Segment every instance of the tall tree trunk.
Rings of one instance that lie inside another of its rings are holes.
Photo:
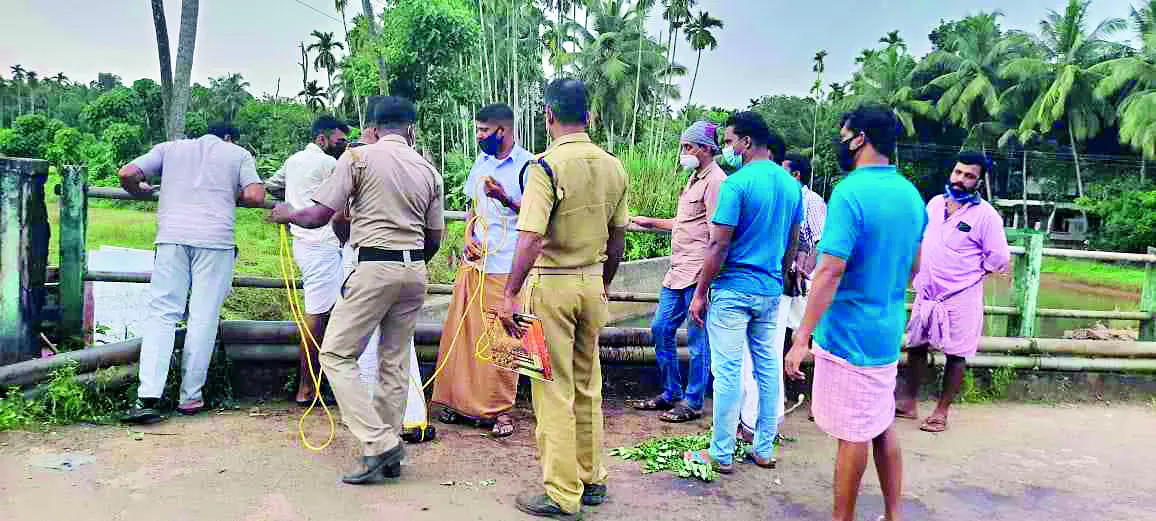
[[[358,118],[360,128],[364,127],[364,115],[361,106],[360,97],[356,91],[356,87],[354,84],[351,92],[346,95],[351,94],[355,104],[355,108]],[[347,53],[351,55],[353,50],[349,40],[349,36],[347,22],[347,17],[344,9],[343,8],[338,11],[342,19],[344,37]],[[347,87],[350,82],[347,81]]]
[[[1028,152],[1025,146],[1023,150],[1022,184],[1023,211],[1024,217],[1024,226],[1030,229],[1029,220],[1028,191],[1027,186],[1028,176],[1027,172],[1028,168]]]
[[[1075,167],[1075,171],[1078,197],[1083,197],[1084,191],[1082,176],[1077,148],[1077,144],[1071,126],[1071,121],[1070,118],[1067,122],[1068,131]]]
[[[183,0],[182,5],[181,18],[171,103],[168,134],[171,140],[184,137],[184,129],[186,112],[189,104],[191,71],[193,63],[199,8],[199,0]]]
[[[1140,161],[1140,181],[1142,185],[1145,181],[1146,175],[1146,159],[1141,152]]]
[[[814,109],[813,126],[813,139],[811,160],[812,168],[815,166],[815,158],[817,154],[817,124],[821,103],[819,92],[817,90],[815,100],[816,104]],[[813,170],[807,187],[813,189],[815,176]]]
[[[695,71],[692,78],[692,82],[688,96],[686,106],[688,107],[691,105],[696,82],[699,69],[701,62],[702,50],[700,49],[697,54]]]
[[[362,0],[363,13],[367,19],[367,23],[371,34],[375,39],[376,46],[376,39],[379,35],[375,19],[374,12],[371,0]],[[382,92],[386,87],[386,76],[384,58],[378,54],[377,58],[379,75],[379,80],[378,93]]]
[[[632,147],[636,141],[637,118],[638,118],[641,81],[642,57],[642,51],[645,32],[644,31],[643,22],[645,15],[641,10],[638,14],[639,18],[638,37],[638,48],[636,60],[636,85],[632,115],[631,129],[629,142]]]
[[[992,185],[990,181],[990,169],[985,166],[984,171],[984,182],[986,191],[987,199],[989,202],[993,201],[992,192]],[[981,152],[986,158],[986,146],[981,137]]]
[[[173,74],[171,60],[170,44],[168,34],[163,0],[151,0],[151,5],[157,44],[160,72],[161,93],[165,123],[165,131],[166,139],[175,139],[175,136],[168,133],[169,128],[168,121],[170,116],[173,87]]]

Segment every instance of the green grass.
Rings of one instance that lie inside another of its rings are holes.
[[[155,203],[91,201],[88,213],[87,250],[94,251],[105,245],[147,250],[152,250],[156,231]],[[256,209],[237,209],[235,229],[239,253],[236,269],[238,275],[280,278],[279,251],[279,240],[276,227],[265,222],[266,210]],[[289,320],[289,314],[284,291],[271,289],[235,288],[223,305],[222,320]],[[453,283],[453,271],[447,255],[461,251],[464,225],[460,223],[449,223],[441,252],[429,264],[431,283]],[[53,238],[50,242],[49,265],[59,265],[58,219],[59,213],[54,195],[48,199],[48,212]]]
[[[1043,261],[1042,272],[1063,276],[1065,279],[1086,284],[1138,291],[1142,288],[1146,272],[1142,266],[1102,262],[1090,260],[1045,257]]]

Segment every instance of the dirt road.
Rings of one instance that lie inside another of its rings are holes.
[[[148,428],[139,441],[124,428],[76,426],[43,433],[0,433],[0,521],[101,520],[228,520],[263,521],[338,520],[531,520],[513,509],[513,495],[536,484],[539,476],[528,413],[520,410],[521,431],[507,442],[494,441],[466,428],[442,427],[438,442],[411,447],[401,482],[365,488],[342,486],[336,478],[357,452],[343,431],[330,449],[318,455],[302,449],[297,438],[296,409],[275,406],[176,419]],[[947,434],[922,434],[911,421],[901,423],[905,465],[905,511],[908,520],[1021,520],[1066,521],[1156,519],[1156,407],[1149,405],[1001,405],[960,407]],[[736,475],[710,484],[680,480],[667,475],[641,475],[637,464],[609,457],[612,501],[585,514],[587,520],[828,520],[834,443],[816,430],[803,413],[789,417],[785,432],[798,439],[783,450],[778,470],[770,471],[743,464]],[[706,424],[671,426],[611,404],[607,408],[607,448],[628,445],[648,436],[701,431]],[[859,519],[874,521],[882,509],[878,485],[870,468],[860,502]],[[64,454],[75,463],[71,470],[50,469]],[[319,436],[324,434],[323,422],[314,418],[307,425]]]

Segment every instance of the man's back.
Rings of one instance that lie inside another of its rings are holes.
[[[876,366],[890,364],[897,360],[906,319],[905,292],[927,221],[925,207],[918,191],[891,166],[860,167],[837,185],[828,206],[827,223],[819,248],[820,253],[846,259],[847,267],[833,301],[817,328],[816,340],[823,348],[857,366]]]
[[[595,265],[607,260],[606,247],[610,226],[623,227],[627,225],[627,175],[620,161],[592,143],[586,133],[576,133],[561,137],[541,156],[553,172],[553,182],[538,163],[531,162],[527,172],[526,186],[517,229],[545,235],[546,242],[534,266],[556,268],[574,268]]]
[[[715,214],[711,222],[735,228],[725,263],[713,286],[758,295],[776,297],[782,294],[782,262],[791,242],[791,226],[801,223],[803,217],[802,194],[798,184],[784,169],[770,161],[756,161],[746,165],[723,182]]]
[[[161,188],[158,209],[158,229],[155,242],[221,249],[234,247],[234,226],[236,202],[244,186],[260,182],[252,155],[244,149],[210,134],[199,138],[174,141],[158,144],[149,152],[132,162],[147,175],[161,175]]]
[[[389,250],[421,250],[424,246],[425,229],[441,230],[444,226],[443,217],[443,182],[440,174],[400,136],[390,135],[373,144],[351,149],[344,153],[331,176],[314,195],[314,200],[334,210],[341,211],[348,206],[352,215],[350,243],[356,247],[371,247]]]
[[[284,176],[285,201],[295,208],[303,208],[313,205],[312,197],[323,181],[331,174],[337,163],[336,159],[326,153],[316,144],[310,143],[306,148],[295,153],[287,159],[281,170]],[[329,242],[336,245],[338,241],[331,227],[325,226],[313,230],[294,225],[289,225],[295,239],[316,242]]]

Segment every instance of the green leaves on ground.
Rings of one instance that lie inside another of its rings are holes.
[[[610,455],[633,461],[641,461],[643,473],[648,474],[665,471],[670,472],[681,478],[694,478],[707,482],[717,479],[717,472],[705,464],[694,462],[688,463],[684,458],[684,453],[699,451],[709,448],[713,434],[709,431],[704,433],[652,439],[630,448],[624,447],[612,449]],[[736,461],[741,461],[752,446],[740,439],[736,442],[735,457]]]

